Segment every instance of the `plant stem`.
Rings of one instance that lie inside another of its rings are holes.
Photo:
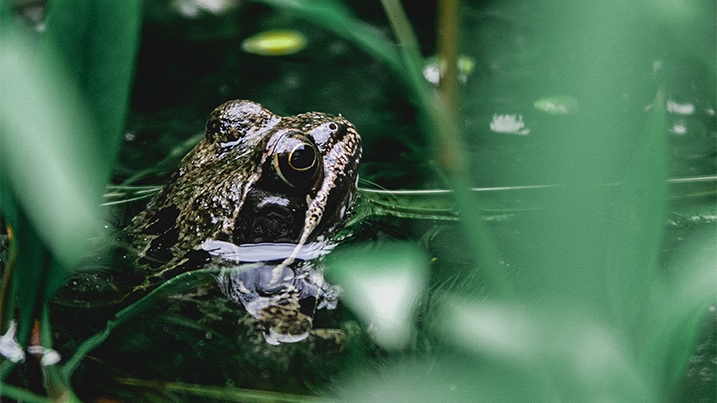
[[[131,378],[118,378],[117,381],[122,384],[147,388],[160,388],[167,391],[173,391],[185,393],[189,395],[206,398],[230,401],[254,402],[295,403],[310,402],[317,403],[334,401],[318,397],[251,389],[191,384],[176,382],[166,382],[153,380],[149,381]]]
[[[49,403],[52,401],[50,399],[35,394],[31,392],[8,384],[0,383],[0,396],[8,397],[17,401],[22,401],[32,403]]]
[[[458,95],[457,87],[458,73],[458,58],[459,14],[458,12],[459,4],[458,0],[440,0],[438,3],[438,25],[437,29],[438,41],[439,68],[440,74],[439,88],[443,100],[448,110],[457,114],[456,108],[458,105],[457,101]],[[442,67],[445,63],[445,69]]]
[[[468,241],[484,276],[493,297],[504,299],[514,298],[516,294],[507,272],[499,265],[500,255],[488,228],[481,218],[481,203],[470,191],[471,186],[457,117],[448,107],[441,97],[435,95],[422,76],[421,71],[422,59],[414,33],[399,0],[381,0],[393,30],[401,46],[402,55],[413,94],[417,100],[417,106],[427,119],[434,137],[437,161],[450,187],[454,189],[454,194]],[[457,25],[457,15],[446,22]],[[446,30],[457,30],[457,26]]]

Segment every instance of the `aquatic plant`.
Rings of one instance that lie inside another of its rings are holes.
[[[705,148],[715,145],[715,42],[713,25],[714,5],[608,1],[597,4],[463,5],[451,0],[439,1],[438,88],[424,78],[424,50],[399,0],[382,0],[390,31],[381,31],[356,16],[349,6],[334,0],[259,0],[266,5],[325,29],[381,63],[401,86],[416,115],[409,143],[415,142],[434,186],[423,190],[378,189],[364,185],[355,221],[374,216],[405,217],[459,223],[462,267],[410,241],[340,246],[327,262],[327,274],[346,289],[347,301],[381,348],[381,361],[359,356],[331,398],[353,401],[555,401],[668,401],[675,399],[706,314],[715,316],[715,166],[694,173],[702,177],[669,179],[672,139],[686,129],[683,117],[703,113]],[[69,378],[85,354],[104,340],[104,336],[147,306],[144,299],[119,314],[106,331],[85,342],[74,357],[54,363],[46,303],[84,252],[88,238],[102,233],[98,207],[113,170],[123,134],[139,36],[140,1],[51,0],[42,32],[27,32],[15,22],[9,2],[0,2],[0,209],[7,229],[0,313],[3,340],[11,351],[46,355],[46,398],[30,390],[28,379],[7,381],[17,367],[6,350],[0,364],[0,395],[25,401],[72,400]],[[532,161],[527,171],[480,170],[489,165],[465,144],[511,143],[517,133],[526,138],[543,136],[532,153],[518,153]],[[199,397],[242,401],[304,401],[313,397],[167,382],[163,387]],[[506,20],[532,35],[515,35],[512,51],[484,45],[479,28]],[[690,58],[704,72],[697,100],[674,100],[681,84],[678,57]],[[482,55],[495,63],[470,72],[484,76],[462,85],[457,62],[465,52],[480,66]],[[108,187],[123,201],[151,193],[156,187]],[[666,246],[666,228],[688,229],[683,240]],[[123,179],[127,186],[154,171],[138,169]],[[516,99],[508,111],[495,107],[507,91]],[[158,164],[160,170],[171,166],[183,152],[177,151]],[[687,48],[679,57],[662,49]],[[507,236],[500,220],[511,220]],[[514,66],[502,75],[500,62]],[[176,149],[187,150],[196,137]],[[134,379],[135,386],[153,387]],[[532,68],[519,67],[528,59]]]

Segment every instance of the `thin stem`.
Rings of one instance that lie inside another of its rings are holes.
[[[201,269],[184,273],[166,281],[135,302],[121,310],[112,319],[108,320],[106,326],[103,330],[87,339],[77,348],[72,358],[67,361],[60,371],[65,380],[68,381],[75,370],[89,353],[104,342],[110,335],[114,329],[145,311],[156,301],[166,297],[171,294],[194,288],[209,281],[209,276],[218,272],[218,269]],[[243,265],[238,267],[244,270],[252,265]]]
[[[6,228],[8,234],[8,238],[10,242],[9,251],[9,255],[2,278],[2,282],[0,285],[0,333],[4,333],[6,330],[5,326],[7,322],[9,326],[10,314],[10,292],[12,277],[17,258],[17,247],[14,238],[13,228],[8,224]]]
[[[457,117],[440,97],[436,96],[423,78],[421,72],[421,56],[416,38],[399,0],[382,0],[383,6],[398,40],[413,92],[417,99],[418,107],[428,119],[434,136],[437,161],[450,186],[455,192],[455,196],[467,239],[476,258],[481,264],[481,270],[494,297],[501,298],[515,298],[516,293],[506,270],[498,264],[500,254],[488,227],[481,218],[481,209],[480,200],[469,191],[471,186]],[[457,24],[457,15],[447,20],[451,24]],[[458,28],[453,26],[449,31]]]
[[[48,398],[40,396],[31,392],[8,384],[0,383],[0,396],[4,396],[14,400],[32,403],[50,403],[53,401]]]
[[[154,380],[148,381],[131,378],[117,378],[118,382],[125,385],[137,386],[149,388],[160,388],[164,390],[180,392],[195,396],[207,398],[247,402],[274,402],[293,403],[312,402],[316,403],[321,402],[331,402],[332,400],[317,397],[277,392],[239,388],[227,387],[220,387],[205,385],[188,384],[177,382],[163,382]]]
[[[458,64],[459,11],[459,0],[440,0],[438,3],[438,30],[437,28],[438,42],[439,68],[440,74],[439,88],[444,102],[448,110],[457,114],[456,108],[458,104],[457,100],[458,96],[457,84],[458,76]]]

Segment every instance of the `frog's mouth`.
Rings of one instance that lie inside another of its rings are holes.
[[[277,243],[280,242],[298,242],[301,226],[303,223],[303,215],[292,214],[290,210],[277,206],[268,206],[259,210],[254,218],[251,233],[252,243],[271,242]]]
[[[267,192],[256,190],[247,195],[242,211],[237,218],[235,223],[232,242],[237,245],[251,243],[297,243],[300,238],[302,228],[304,224],[304,211],[306,207],[296,200],[282,196],[271,195]]]

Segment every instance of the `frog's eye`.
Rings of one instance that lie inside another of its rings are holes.
[[[278,176],[283,182],[292,187],[302,187],[312,185],[320,172],[322,165],[322,161],[318,150],[315,145],[308,137],[298,134],[287,134],[281,138],[275,146],[273,158],[273,167]]]

